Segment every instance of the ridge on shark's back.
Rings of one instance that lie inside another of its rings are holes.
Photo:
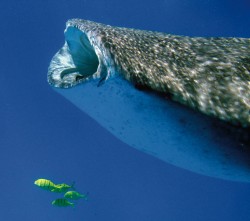
[[[51,85],[62,88],[72,88],[68,90],[56,90],[96,120],[121,140],[138,149],[148,153],[174,165],[207,175],[231,180],[244,181],[250,181],[249,150],[250,102],[250,40],[245,38],[209,38],[176,36],[162,33],[115,27],[79,19],[72,19],[67,22],[65,33],[65,44],[52,59],[48,73],[48,80]],[[187,108],[170,100],[176,101],[191,108]],[[203,114],[197,113],[191,109],[197,110]]]

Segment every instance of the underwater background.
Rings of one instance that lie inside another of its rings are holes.
[[[0,186],[1,190],[0,211],[0,220],[10,221],[21,220],[59,220],[63,221],[72,220],[76,221],[85,220],[153,221],[220,220],[236,220],[245,221],[250,220],[250,183],[230,182],[193,173],[173,166],[128,146],[117,139],[95,121],[53,90],[47,83],[47,68],[52,57],[64,42],[65,22],[71,18],[81,18],[112,25],[164,32],[174,34],[195,36],[250,37],[249,1],[213,0],[202,1],[198,0],[120,1],[103,0],[41,1],[22,0],[18,1],[9,0],[0,4],[1,29],[0,34],[0,58],[1,63],[0,68]],[[76,189],[83,193],[89,193],[88,201],[79,200],[74,208],[55,208],[50,203],[58,197],[57,193],[42,191],[33,184],[37,178],[46,178],[58,183],[75,183]]]

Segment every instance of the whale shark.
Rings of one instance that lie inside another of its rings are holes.
[[[196,37],[188,37],[122,27],[116,27],[82,19],[72,19],[66,22],[64,46],[53,56],[48,69],[48,82],[55,90],[96,121],[116,137],[128,145],[175,166],[207,176],[233,181],[250,182],[250,56],[250,38]]]

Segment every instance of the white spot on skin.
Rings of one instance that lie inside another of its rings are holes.
[[[204,66],[210,65],[214,62],[212,61],[208,61],[210,60],[206,61],[200,65]]]

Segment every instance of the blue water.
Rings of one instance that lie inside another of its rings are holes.
[[[250,5],[247,0],[240,0],[236,2],[225,0],[218,1],[180,0],[150,1],[82,1],[78,0],[66,1],[18,1],[10,0],[1,4],[0,59],[0,102],[0,186],[1,190],[0,211],[0,220],[10,221],[21,220],[62,220],[80,220],[159,221],[171,220],[178,221],[194,220],[233,221],[237,220],[244,221],[250,220],[250,184],[225,181],[200,175],[172,166],[127,146],[101,127],[92,119],[50,88],[46,81],[47,68],[51,58],[64,42],[63,29],[68,18],[83,18],[112,25],[159,31],[168,33],[195,36],[229,36],[250,37],[250,21],[249,17]],[[76,188],[83,193],[89,192],[89,201],[79,201],[75,208],[53,208],[51,203],[58,195],[43,191],[33,185],[34,180],[41,177],[47,178],[57,182],[75,183]]]

